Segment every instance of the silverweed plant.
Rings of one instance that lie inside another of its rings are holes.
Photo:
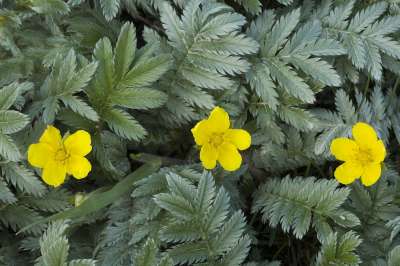
[[[400,0],[0,0],[0,266],[172,266],[176,265],[221,266],[400,266]]]

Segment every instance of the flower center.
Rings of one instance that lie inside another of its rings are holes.
[[[374,161],[374,157],[372,153],[371,149],[362,149],[360,148],[358,152],[356,154],[356,158],[359,163],[365,166],[373,162]]]
[[[69,153],[68,155],[64,148],[62,148],[58,150],[55,155],[55,160],[58,161],[64,162],[65,161],[69,158]]]
[[[210,139],[210,144],[214,146],[215,147],[217,147],[221,145],[224,141],[224,133],[215,133]]]

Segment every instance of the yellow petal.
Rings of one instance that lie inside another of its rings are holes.
[[[363,169],[361,165],[355,162],[353,162],[349,161],[344,163],[338,167],[336,169],[334,175],[338,182],[346,185],[352,183],[353,181],[361,176],[363,172]]]
[[[225,142],[218,149],[218,160],[223,168],[228,171],[234,171],[240,168],[242,162],[242,158],[236,147],[233,144]]]
[[[223,108],[219,107],[215,107],[210,114],[209,119],[208,117],[209,125],[209,126],[212,132],[224,132],[229,129],[230,125],[229,115],[228,114]]]
[[[361,148],[370,147],[371,144],[377,142],[378,138],[374,128],[369,125],[365,123],[360,122],[356,124],[355,124],[352,129],[352,133],[353,137],[357,143],[360,147]]]
[[[65,179],[66,173],[66,166],[63,164],[54,160],[49,160],[43,169],[42,174],[42,178],[45,183],[52,186],[57,187],[63,183]]]
[[[377,164],[371,164],[365,167],[364,170],[364,171],[361,177],[361,182],[366,186],[370,186],[376,183],[380,177],[381,175],[381,164],[379,163],[375,163]]]
[[[373,160],[375,163],[379,163],[383,162],[386,156],[386,151],[385,146],[382,140],[379,140],[372,145],[371,146],[371,153],[373,157]]]
[[[209,135],[210,131],[208,127],[208,120],[200,120],[191,131],[197,145],[204,145],[207,141],[208,143]]]
[[[72,155],[68,160],[67,167],[67,172],[72,175],[77,179],[81,179],[87,176],[88,174],[91,170],[91,165],[89,161],[84,157],[80,156],[76,156]]]
[[[45,143],[49,145],[56,150],[62,145],[62,138],[59,130],[56,128],[50,125],[48,125],[46,129],[42,135],[39,141],[41,143]]]
[[[73,134],[69,136],[65,139],[64,144],[65,148],[69,154],[80,156],[84,156],[91,152],[91,148],[92,150],[91,141],[91,137],[89,133],[83,130],[78,130]]]
[[[49,159],[49,158],[53,158],[55,156],[55,152],[53,148],[49,145],[45,143],[39,143],[35,144],[31,144],[28,149],[28,161],[31,165],[35,167],[42,168],[46,165]]]
[[[240,150],[244,150],[249,148],[251,144],[251,135],[246,131],[242,129],[229,129],[226,133],[225,137],[227,141],[232,143],[233,144]]]
[[[350,139],[346,138],[337,138],[332,141],[330,148],[331,153],[335,156],[337,160],[346,161],[351,160],[354,158],[355,154],[358,150],[358,146],[356,142]]]
[[[203,145],[200,152],[200,160],[201,160],[204,167],[204,168],[208,169],[212,169],[215,168],[218,155],[218,151],[211,145],[207,144]]]

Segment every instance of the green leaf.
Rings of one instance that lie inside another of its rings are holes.
[[[313,123],[315,120],[312,114],[306,110],[298,108],[281,105],[278,109],[278,114],[281,119],[287,123],[302,131],[309,131],[313,129],[314,127],[314,123]]]
[[[82,90],[89,82],[92,78],[97,68],[97,62],[93,62],[83,67],[73,75],[73,78],[67,81],[66,88],[61,95],[69,94],[78,92]]]
[[[241,73],[246,72],[250,66],[248,62],[237,56],[221,55],[210,53],[203,51],[197,52],[191,52],[188,56],[188,60],[193,64],[201,67],[208,68],[215,72],[220,72],[218,73],[224,74],[233,75]]]
[[[208,209],[209,208],[212,201],[215,197],[216,192],[215,189],[215,183],[214,179],[211,174],[211,173],[204,171],[203,174],[204,177],[200,179],[197,191],[195,200],[197,204],[196,206],[199,210],[204,211]]]
[[[142,88],[126,88],[128,89],[118,90],[115,94],[111,95],[111,101],[116,105],[133,109],[140,110],[145,110],[162,106],[167,100],[167,95],[160,91],[152,89]]]
[[[17,200],[13,193],[10,191],[7,185],[8,184],[4,182],[3,178],[0,178],[0,201],[6,203],[11,204],[16,202]]]
[[[267,53],[267,54],[272,55],[276,53],[281,47],[287,39],[287,38],[292,32],[299,22],[300,18],[300,9],[296,9],[291,12],[285,16],[282,16],[275,24],[272,28],[271,32],[267,34],[266,39],[268,40],[261,49]]]
[[[232,81],[225,77],[213,72],[206,70],[207,69],[196,68],[192,65],[186,65],[181,68],[181,72],[184,78],[192,83],[196,86],[204,88],[215,89],[225,89],[230,87],[233,85]]]
[[[15,186],[22,191],[30,195],[38,196],[42,196],[45,191],[45,186],[38,179],[33,173],[24,166],[16,163],[10,163],[3,165],[2,170],[4,173],[6,179]]]
[[[187,263],[190,265],[194,265],[196,262],[200,262],[204,261],[207,257],[208,253],[208,248],[206,243],[204,242],[198,242],[196,243],[184,243],[176,246],[172,249],[168,253],[174,261],[176,263],[184,264]]]
[[[114,54],[115,54],[115,67],[116,67],[115,71],[117,75],[116,80],[120,80],[122,76],[126,74],[135,57],[136,46],[137,42],[136,37],[136,32],[133,24],[129,23],[125,23],[122,27],[119,35]]]
[[[254,15],[261,13],[262,9],[262,5],[260,1],[258,0],[234,0],[239,3],[250,13]]]
[[[59,212],[64,210],[70,207],[70,202],[69,202],[71,195],[67,190],[61,189],[54,189],[56,190],[51,190],[47,193],[40,197],[34,196],[24,196],[20,199],[20,203],[24,203],[30,206],[35,209],[42,211],[51,212]]]
[[[11,161],[17,161],[20,159],[21,155],[19,150],[17,146],[11,137],[2,133],[0,133],[0,155],[7,159]]]
[[[345,234],[338,239],[337,233],[332,233],[323,241],[322,245],[321,250],[318,255],[316,261],[316,266],[335,265],[343,265],[356,266],[360,264],[361,260],[355,252],[356,248],[360,245],[361,241],[357,235],[354,232],[350,231]]]
[[[312,103],[315,99],[314,93],[304,81],[294,72],[290,66],[286,65],[280,61],[272,58],[269,60],[265,60],[264,63],[269,69],[272,78],[278,82],[287,92],[289,94],[296,98],[297,98],[307,103]]]
[[[350,22],[349,27],[348,25],[348,30],[359,33],[360,32],[370,25],[377,19],[385,12],[387,8],[387,4],[384,2],[380,2],[373,5],[368,6],[366,9],[362,10],[355,15]]]
[[[25,127],[30,121],[29,117],[26,115],[16,111],[8,110],[1,110],[0,113],[0,132],[4,134],[11,134],[19,131]]]
[[[251,239],[247,236],[243,236],[239,241],[236,247],[235,247],[225,256],[224,257],[221,264],[225,266],[238,266],[242,265],[245,260],[250,249]],[[272,265],[267,265],[270,266],[274,266]]]
[[[56,13],[64,14],[68,13],[70,10],[69,6],[64,1],[60,0],[31,0],[31,3],[30,8],[36,12],[40,14],[53,15],[58,14]]]
[[[10,227],[14,232],[22,228],[43,218],[39,214],[28,207],[16,204],[10,204],[12,205],[7,205],[3,207],[0,211],[0,222],[6,227]],[[36,235],[40,235],[43,229],[43,226],[36,226],[34,227],[30,227],[26,232]]]
[[[40,247],[42,255],[41,259],[46,266],[67,266],[67,261],[69,246],[68,241],[63,234],[67,227],[65,223],[61,222],[57,222],[50,225],[40,240]]]
[[[67,265],[72,266],[96,266],[96,261],[91,259],[76,259],[78,260],[73,260]]]
[[[333,68],[333,67],[326,62],[317,58],[309,58],[297,56],[292,56],[289,60],[293,65],[312,77],[316,80],[321,82],[329,86],[338,86],[342,83],[340,77],[337,73]]]
[[[162,208],[167,210],[182,220],[186,220],[190,218],[195,212],[194,206],[191,205],[189,201],[188,201],[184,198],[180,196],[172,195],[166,193],[162,193],[155,196],[155,202]]]
[[[276,110],[279,103],[278,97],[280,97],[276,91],[276,87],[270,76],[269,69],[262,64],[258,64],[253,66],[252,70],[246,73],[246,78],[252,88],[261,99],[264,102],[273,110]]]
[[[152,266],[156,265],[156,257],[158,249],[153,239],[148,239],[145,244],[142,251],[141,252],[135,259],[135,265],[138,266]]]
[[[172,7],[166,2],[164,2],[162,8],[160,9],[161,17],[161,22],[162,22],[168,36],[168,38],[172,46],[179,50],[184,49],[185,45],[183,41],[184,39],[184,29],[181,22],[178,18],[180,18],[178,16]]]
[[[198,36],[200,38],[207,38],[215,39],[219,37],[240,29],[246,22],[245,17],[237,13],[232,13],[223,13],[216,16],[210,19],[203,25],[199,31]]]
[[[124,138],[131,140],[138,140],[143,138],[147,133],[145,129],[131,116],[126,112],[122,110],[118,109],[111,109],[105,113],[103,117],[111,129],[118,135]]]
[[[119,10],[120,6],[120,0],[100,0],[100,3],[103,10],[103,13],[105,17],[108,21],[112,20],[117,14]]]
[[[92,121],[98,121],[99,117],[95,110],[91,107],[85,102],[77,97],[72,95],[68,95],[70,96],[64,96],[60,99],[67,107],[71,108],[71,110]]]
[[[98,64],[95,86],[107,90],[113,88],[115,72],[113,55],[112,46],[110,40],[107,38],[103,38],[97,42],[94,51],[94,57],[98,62],[99,66]]]
[[[33,88],[33,84],[28,82],[21,83],[15,82],[12,83],[4,87],[0,90],[0,109],[2,110],[6,110],[10,108],[15,102],[16,101],[18,96],[23,92],[30,90]]]
[[[121,83],[123,86],[131,88],[140,88],[148,86],[160,79],[160,78],[169,68],[171,64],[171,57],[167,55],[159,55],[161,56],[154,57],[140,64],[136,65],[122,78]]]
[[[250,38],[246,37],[246,35],[242,34],[229,34],[223,38],[214,40],[211,42],[207,40],[199,40],[192,45],[195,50],[204,50],[210,52],[221,54],[243,55],[248,54],[252,54],[257,52],[259,47],[258,43],[254,40]]]
[[[238,211],[233,214],[231,218],[227,221],[225,223],[218,235],[212,243],[214,249],[219,253],[223,253],[228,251],[235,247],[240,239],[244,231],[246,225],[244,216],[242,212]]]
[[[350,190],[346,188],[338,188],[338,183],[334,180],[327,180],[323,179],[317,180],[313,177],[303,178],[299,177],[292,179],[288,176],[283,179],[273,178],[266,182],[254,195],[255,201],[252,209],[253,213],[261,211],[263,222],[269,222],[270,226],[275,227],[280,223],[284,232],[288,232],[292,229],[296,238],[301,239],[307,232],[312,225],[316,230],[320,239],[324,239],[327,237],[321,229],[327,225],[326,220],[330,219],[335,221],[341,217],[341,206],[349,195]],[[348,224],[350,228],[357,225],[361,222],[353,215],[356,221]]]

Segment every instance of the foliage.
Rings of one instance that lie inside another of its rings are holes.
[[[69,249],[69,244],[65,234],[68,225],[64,222],[59,221],[54,223],[50,224],[46,231],[40,239],[40,246],[41,256],[37,260],[36,266],[56,266],[61,265],[78,266],[91,266],[95,265],[95,261],[90,259],[82,259],[72,260],[67,265],[67,261]]]
[[[400,34],[400,2],[395,0],[346,1],[340,0],[69,0],[0,0],[0,265],[7,265],[188,265],[385,265],[400,265],[400,183],[399,168],[400,118]],[[48,124],[54,125],[66,136],[80,129],[90,132],[93,150],[87,157],[93,167],[87,178],[79,180],[68,177],[60,189],[49,188],[40,179],[41,173],[27,162],[27,147],[36,143]],[[339,185],[332,175],[338,164],[331,155],[330,146],[332,139],[351,136],[351,129],[356,122],[366,122],[374,127],[385,144],[387,155],[382,167],[382,176],[376,184],[367,188],[357,181],[347,187]],[[242,154],[241,168],[233,173],[219,168],[205,172],[190,130],[217,106],[224,108],[231,118],[231,128],[243,128],[251,134],[253,145]]]
[[[269,224],[274,227],[280,222],[284,232],[289,232],[292,228],[294,235],[298,238],[302,238],[307,232],[310,226],[314,227],[320,240],[326,239],[331,234],[332,230],[329,224],[330,220],[341,226],[348,227],[353,227],[359,224],[358,218],[353,214],[341,208],[340,207],[348,197],[350,190],[343,188],[337,188],[338,184],[335,180],[320,180],[316,181],[314,177],[290,179],[288,176],[281,180],[276,179],[272,179],[262,186],[255,195],[255,202],[253,206],[253,212],[262,211],[262,217],[264,222],[269,221]]]
[[[226,191],[221,187],[217,192],[216,190],[213,178],[210,174],[204,173],[199,181],[197,189],[189,182],[177,175],[170,174],[166,177],[169,189],[169,193],[162,193],[155,196],[155,202],[161,208],[166,210],[172,217],[171,221],[161,230],[161,239],[171,243],[175,243],[168,252],[175,263],[187,263],[195,265],[205,261],[210,264],[231,265],[240,265],[244,260],[248,251],[250,243],[248,236],[244,235],[245,223],[245,219],[242,211],[237,211],[228,216],[229,212],[229,197]]]

